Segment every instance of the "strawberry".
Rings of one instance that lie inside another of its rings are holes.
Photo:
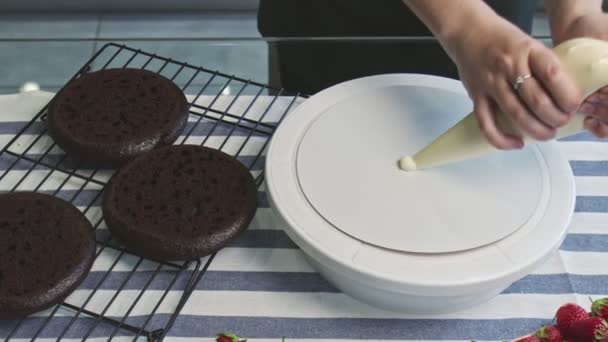
[[[574,342],[603,342],[608,341],[608,323],[599,317],[591,317],[573,322],[568,330],[568,340]]]
[[[529,336],[527,336],[516,340],[512,342],[540,342],[539,338],[533,335]]]
[[[233,339],[225,335],[221,335],[217,337],[216,342],[233,342]]]
[[[586,310],[580,306],[576,304],[572,303],[567,303],[558,308],[556,315],[556,325],[562,335],[566,337],[568,329],[574,321],[576,321],[588,318],[589,316]]]
[[[535,333],[535,336],[539,338],[541,342],[562,342],[563,340],[562,335],[558,329],[554,326],[545,326],[541,328]]]
[[[561,332],[557,328],[556,326],[552,325],[545,325],[545,326],[537,330],[534,334],[541,342],[562,342],[563,340]]]
[[[608,298],[601,298],[603,299],[599,299],[592,302],[592,306],[591,308],[593,315],[600,317],[606,320],[608,320]]]
[[[216,342],[245,342],[248,340],[239,340],[238,336],[237,336],[234,334],[224,333],[222,333],[218,335],[216,339]]]

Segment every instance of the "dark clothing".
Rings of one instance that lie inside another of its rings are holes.
[[[437,41],[431,39],[423,41],[410,42],[385,40],[384,42],[367,40],[337,42],[333,41],[291,42],[269,43],[270,80],[273,86],[295,91],[312,94],[337,83],[364,76],[387,73],[422,73],[457,78],[458,74],[454,64],[443,50]],[[433,37],[428,29],[401,0],[260,0],[258,15],[258,28],[263,37],[416,37]],[[524,0],[485,0],[496,12],[529,33],[536,7],[536,1]]]

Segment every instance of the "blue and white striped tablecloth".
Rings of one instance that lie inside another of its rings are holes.
[[[564,155],[569,159],[576,178],[577,196],[576,208],[569,234],[558,252],[548,262],[489,302],[462,312],[439,316],[395,314],[367,306],[339,292],[310,267],[303,254],[285,234],[279,222],[269,208],[263,188],[260,192],[261,206],[250,229],[235,243],[220,251],[168,334],[166,341],[211,341],[218,332],[227,331],[236,333],[250,341],[280,341],[284,335],[287,341],[422,340],[507,340],[526,334],[551,321],[557,307],[567,301],[589,306],[589,299],[608,295],[608,175],[608,149],[605,144],[586,133],[562,140],[558,143]],[[20,97],[5,97],[0,103],[0,146],[4,145],[32,117],[19,106],[11,105]],[[105,315],[121,317],[144,283],[153,266],[144,261]],[[107,303],[137,258],[129,257],[121,259],[87,307],[93,311]],[[108,251],[99,258],[86,281],[67,301],[73,303],[82,302],[112,263],[117,253]],[[230,107],[233,112],[248,111],[247,116],[256,119],[271,102],[271,98],[260,98],[250,107],[251,97],[241,97]],[[161,275],[130,314],[137,323],[139,313],[150,312],[146,306],[166,288],[166,280]],[[62,317],[61,311],[39,335],[46,341],[57,338],[69,317]],[[179,281],[159,308],[156,320],[166,319],[177,302],[172,300],[186,284]],[[17,334],[15,341],[27,340],[48,311],[31,316]],[[0,190],[10,189],[28,166],[18,166],[0,184]],[[289,104],[290,99],[280,99],[274,103],[265,120],[274,121]],[[85,318],[78,318],[64,340],[75,340],[86,326]],[[84,205],[100,190],[92,185],[77,198],[75,205]],[[228,130],[220,128],[212,131],[207,145],[221,144]],[[200,143],[209,132],[202,124],[194,132],[188,143]],[[110,328],[99,327],[92,334],[91,341],[103,341],[112,332]],[[220,110],[226,109],[233,99],[226,97],[213,102],[213,106]],[[255,140],[262,138],[253,136],[253,146],[244,148],[242,159],[256,153]],[[12,326],[9,322],[0,322],[0,339],[4,338]],[[239,145],[243,138],[236,132],[224,148]],[[11,160],[11,156],[3,155],[0,159],[0,174],[4,171]],[[69,182],[59,196],[70,197]],[[43,191],[53,191],[53,182],[46,182]],[[201,97],[199,102],[211,104],[213,98]],[[38,100],[29,102],[39,105],[44,102],[40,94]],[[16,143],[15,148],[26,145],[25,141]],[[25,182],[20,189],[27,189],[29,182]],[[122,340],[120,331],[115,341]],[[33,155],[42,151],[31,150]]]

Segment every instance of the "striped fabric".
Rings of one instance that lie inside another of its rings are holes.
[[[608,157],[606,144],[585,133],[559,141],[560,148],[570,162],[576,178],[577,194],[576,208],[569,234],[558,252],[545,264],[486,304],[461,312],[437,316],[393,313],[370,307],[342,294],[312,269],[299,249],[287,236],[270,208],[262,185],[259,193],[260,207],[252,225],[236,242],[218,253],[169,332],[166,341],[211,341],[218,332],[227,331],[236,333],[250,341],[280,341],[284,335],[288,341],[374,341],[397,340],[495,341],[514,339],[550,322],[557,307],[568,300],[589,306],[589,299],[608,295]],[[107,248],[102,253],[82,286],[66,301],[79,306],[95,288],[100,287],[86,308],[97,313],[105,310],[105,316],[121,318],[140,294],[142,299],[132,310],[126,322],[141,325],[159,298],[174,279],[173,273],[161,271],[145,293],[139,294],[158,265],[127,254],[115,262],[119,252]],[[39,326],[50,310],[32,315],[22,325],[11,341],[26,341],[38,332],[39,341],[50,341],[62,337],[64,341],[80,340],[95,321],[84,315],[72,320],[73,313],[61,308],[41,331]],[[249,132],[236,129],[228,141],[224,138],[233,129],[227,125],[217,126],[205,121],[196,126],[187,142],[219,147],[229,152],[236,152]],[[291,99],[258,98],[252,105],[252,97],[237,98],[230,110],[256,120],[270,107],[264,121],[275,122],[289,105]],[[186,288],[190,269],[174,282],[148,326],[163,326],[174,310],[181,292]],[[22,113],[12,113],[10,104],[0,101],[0,146],[4,146],[30,119]],[[113,335],[115,341],[131,341],[132,334],[102,322],[97,324],[89,336],[91,341],[104,341]],[[238,157],[246,164],[251,164],[267,139],[254,133]],[[10,190],[32,165],[22,159],[0,182],[0,190]],[[8,149],[20,153],[46,125],[39,121]],[[85,207],[98,196],[100,185],[88,184],[73,202],[76,206]],[[48,172],[38,166],[20,186],[19,190],[35,189]],[[69,200],[83,182],[69,179],[57,195]],[[59,173],[46,180],[39,191],[54,192],[66,177]],[[15,161],[13,155],[5,154],[0,157],[0,175]],[[26,155],[36,160],[49,145],[37,144]],[[0,339],[5,339],[16,322],[0,322]],[[226,96],[212,105],[221,111],[234,99]],[[43,159],[52,165],[59,160],[58,150]],[[97,200],[87,216],[100,218]],[[257,159],[252,172],[259,174],[264,159]],[[106,181],[111,173],[103,171],[94,177]],[[104,225],[100,224],[98,236],[109,233]],[[213,98],[201,97],[199,102],[209,105]],[[70,320],[71,325],[66,334],[60,337]],[[105,305],[115,296],[113,305]]]

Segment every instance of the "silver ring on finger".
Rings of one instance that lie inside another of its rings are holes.
[[[517,77],[515,83],[514,81],[513,87],[515,91],[518,91],[521,85],[528,79],[532,77],[531,74],[524,74],[526,75],[521,75]]]

